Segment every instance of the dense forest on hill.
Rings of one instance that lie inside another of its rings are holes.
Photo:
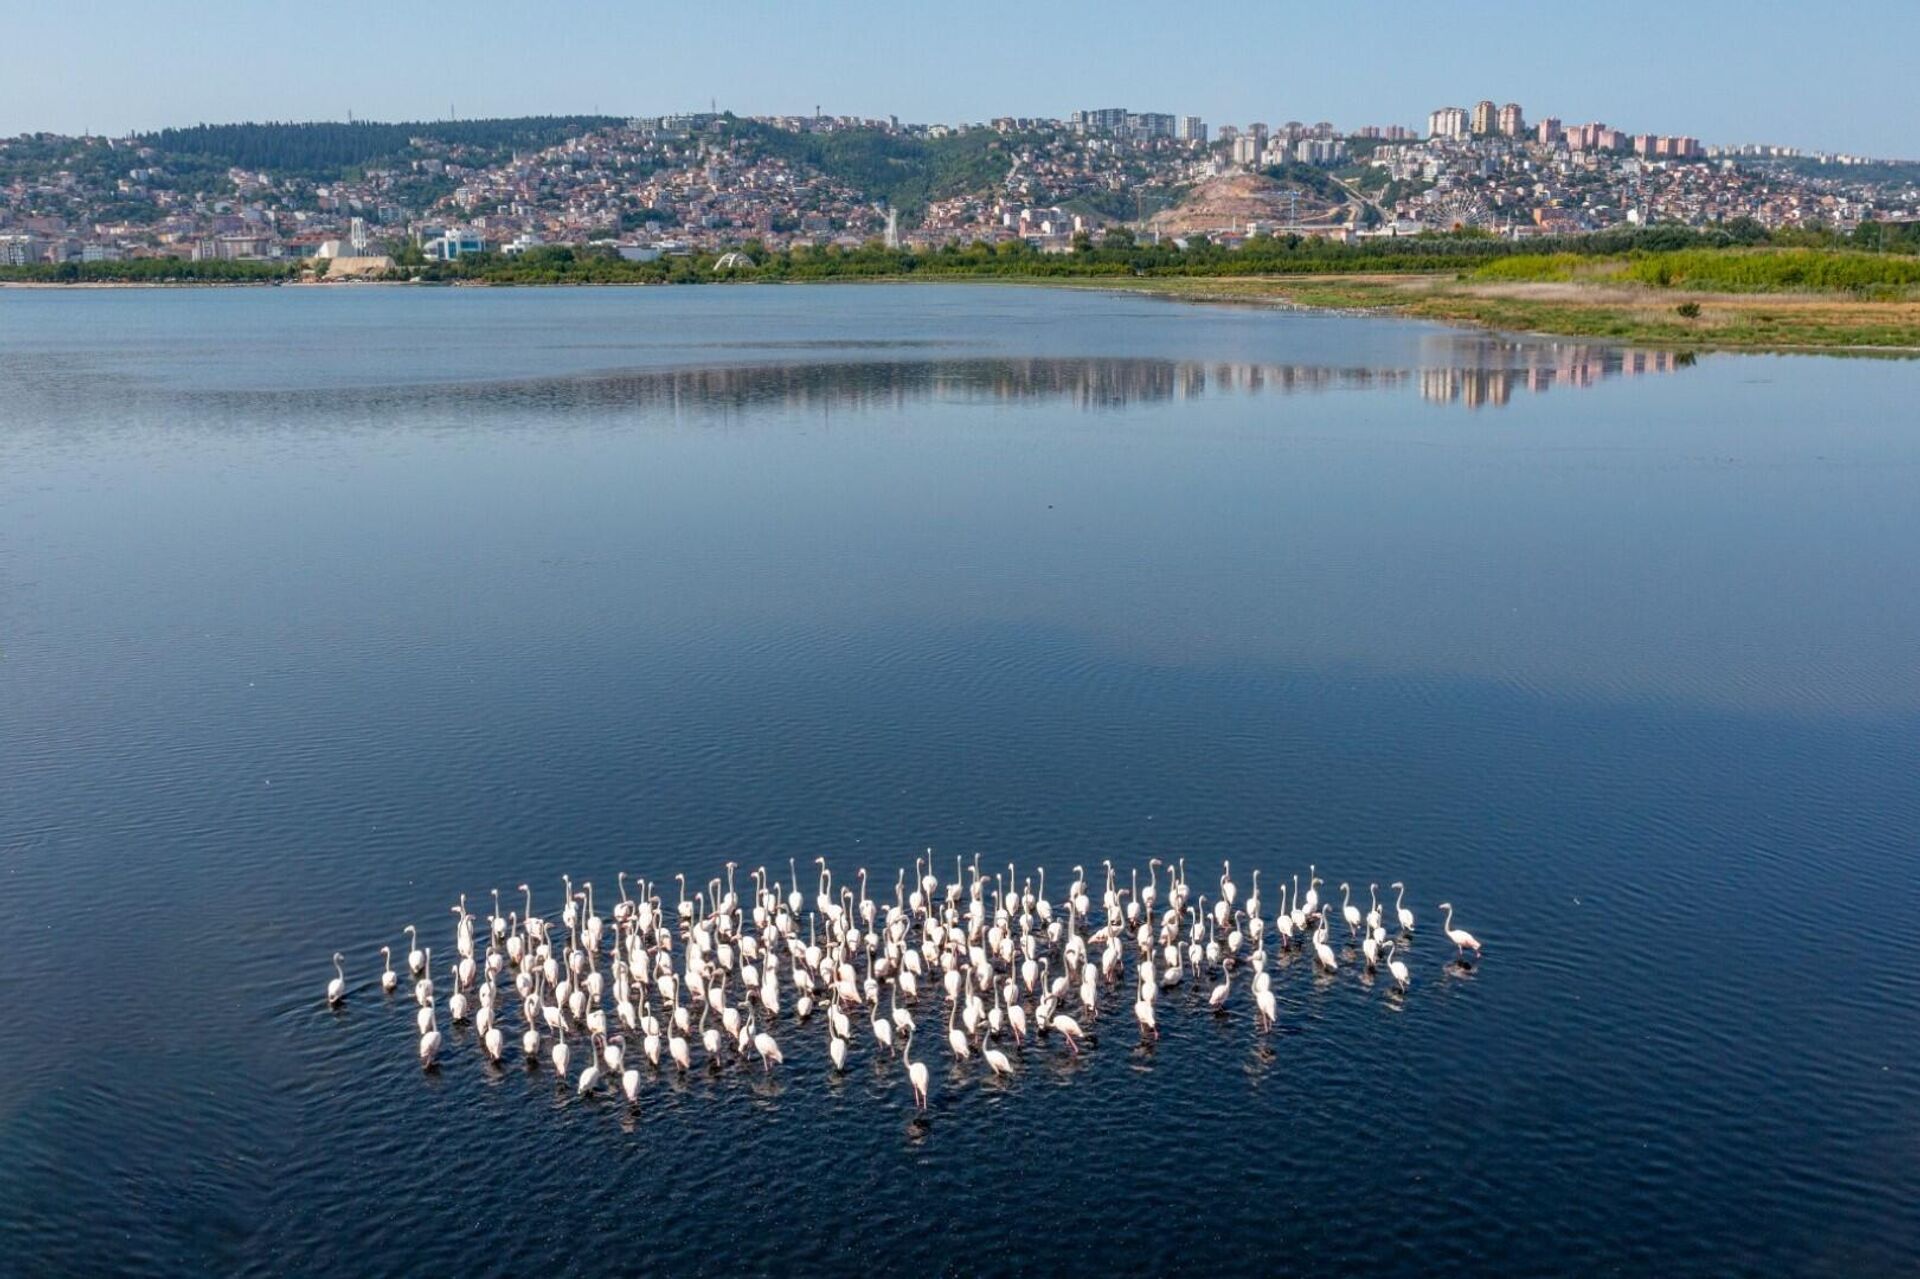
[[[792,132],[749,120],[731,119],[723,127],[735,139],[791,163],[816,169],[902,211],[911,220],[932,200],[975,190],[994,190],[1006,177],[1020,139],[980,129],[940,138],[907,137],[870,129],[851,129],[825,133]]]
[[[399,123],[353,122],[264,122],[171,128],[140,136],[140,142],[170,157],[188,158],[210,166],[247,168],[318,181],[336,179],[349,172],[403,158],[415,138],[428,138],[452,146],[470,147],[488,153],[545,148],[592,129],[619,123],[614,117],[576,115]]]

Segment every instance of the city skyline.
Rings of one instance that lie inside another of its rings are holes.
[[[1550,110],[1536,117],[1525,104],[1482,99],[1471,107],[1439,106],[1408,123],[1376,118],[1353,122],[1305,121],[1270,112],[1267,117],[1218,118],[1183,112],[1137,111],[1126,105],[1036,113],[998,112],[986,117],[947,120],[909,118],[897,113],[834,112],[818,102],[806,111],[744,112],[715,101],[687,112],[537,111],[517,115],[469,114],[450,109],[438,115],[376,116],[350,111],[338,117],[262,117],[247,120],[178,122],[128,130],[0,130],[0,139],[41,135],[78,138],[137,138],[176,129],[235,124],[428,124],[480,120],[535,120],[594,115],[617,121],[709,117],[713,111],[745,120],[782,121],[799,128],[802,121],[847,122],[897,129],[1042,128],[1216,142],[1250,130],[1259,137],[1288,128],[1311,130],[1316,137],[1409,141],[1501,137],[1547,142],[1574,139],[1574,149],[1624,150],[1646,155],[1669,156],[1668,143],[1677,144],[1672,156],[1695,159],[1729,155],[1837,158],[1846,163],[1873,162],[1920,163],[1920,146],[1910,153],[1872,153],[1830,145],[1791,143],[1775,138],[1712,139],[1655,127],[1620,127],[1600,119],[1556,115]]]
[[[548,23],[554,56],[534,56],[522,40],[482,39],[436,49],[431,31],[393,32],[391,17],[358,0],[335,5],[315,31],[361,21],[371,36],[338,45],[209,37],[208,31],[246,31],[258,12],[233,0],[193,5],[106,0],[92,7],[93,26],[133,37],[74,48],[71,11],[34,10],[15,17],[0,55],[0,136],[31,132],[119,134],[208,121],[335,119],[425,120],[590,111],[622,116],[718,107],[745,115],[842,114],[955,123],[1011,114],[1061,117],[1090,104],[1127,103],[1223,123],[1290,117],[1417,127],[1437,105],[1519,101],[1534,115],[1608,122],[1628,133],[1674,133],[1725,145],[1754,142],[1894,157],[1920,156],[1920,88],[1906,72],[1904,50],[1920,37],[1920,11],[1881,0],[1855,7],[1850,24],[1811,28],[1753,21],[1753,7],[1715,0],[1689,9],[1686,31],[1671,31],[1671,9],[1630,1],[1591,21],[1503,3],[1476,6],[1473,20],[1405,7],[1365,21],[1315,9],[1285,10],[1235,36],[1232,24],[1171,22],[1146,4],[1117,0],[1093,16],[987,3],[929,20],[910,20],[895,6],[861,3],[752,10],[729,25],[674,11],[641,19],[605,4],[568,5]],[[478,0],[461,11],[475,28],[508,34],[525,13],[495,0]],[[1847,83],[1845,100],[1805,90],[1822,83]]]
[[[1468,227],[1514,240],[1630,227],[1810,229],[1847,235],[1869,222],[1920,222],[1920,187],[1905,168],[1840,156],[1810,172],[1771,156],[1734,161],[1687,135],[1630,134],[1599,122],[1569,124],[1550,114],[1529,125],[1523,104],[1484,101],[1432,111],[1427,135],[1395,125],[1341,136],[1330,121],[1223,124],[1214,136],[1198,117],[1112,107],[1076,109],[1067,122],[1000,117],[977,129],[812,116],[751,120],[702,115],[632,119],[522,119],[384,126],[239,125],[184,129],[137,139],[0,137],[0,266],[60,268],[158,258],[292,264],[313,258],[338,278],[412,265],[581,245],[638,265],[736,249],[857,249],[876,238],[888,249],[1022,242],[1031,251],[1071,253],[1080,242],[1141,233],[1183,248],[1194,235],[1232,251],[1263,235],[1312,236],[1343,243]]]

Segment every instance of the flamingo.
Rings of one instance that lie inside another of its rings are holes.
[[[390,994],[396,990],[398,981],[397,975],[394,971],[391,964],[391,947],[383,945],[380,950],[383,957],[383,973],[381,981],[383,992]]]
[[[1150,982],[1142,981],[1140,994],[1134,1005],[1134,1012],[1144,1034],[1150,1035],[1157,1040],[1159,1034],[1151,995],[1154,989]]]
[[[910,1028],[906,1033],[901,1052],[902,1060],[907,1069],[910,1085],[915,1096],[917,1108],[922,1112],[927,1107],[929,1073],[925,1062],[913,1062],[910,1057],[913,1035]]]
[[[438,1051],[441,1045],[441,1035],[436,1026],[430,1024],[428,1029],[421,1034],[418,1044],[418,1053],[423,1069],[430,1069],[435,1066]]]
[[[784,1058],[775,1038],[768,1032],[754,1029],[751,1019],[747,1028],[754,1048],[761,1057],[764,1071],[770,1074],[771,1064],[784,1063]]]
[[[1415,927],[1414,913],[1402,904],[1404,893],[1404,884],[1397,881],[1389,886],[1396,890],[1396,908],[1398,923],[1403,932],[1412,933]]]
[[[579,1078],[576,1095],[585,1096],[594,1090],[600,1081],[602,1073],[599,1062],[590,1052],[587,1065],[583,1069]],[[604,1036],[595,1036],[599,1040],[604,1040]]]
[[[1323,916],[1313,935],[1316,960],[1326,971],[1333,972],[1338,970],[1334,952],[1327,941],[1327,922]]]
[[[1443,930],[1450,941],[1456,945],[1458,956],[1463,957],[1466,950],[1472,949],[1477,955],[1481,950],[1481,943],[1469,932],[1463,929],[1455,929],[1452,925],[1453,906],[1449,903],[1441,903],[1439,908],[1446,912]]]
[[[431,947],[426,947],[423,952],[422,965],[420,971],[422,975],[415,985],[415,993],[418,1004],[424,1008],[431,1008],[434,1001],[434,985],[431,975]]]
[[[1389,940],[1386,945],[1387,968],[1399,990],[1403,992],[1409,987],[1409,974],[1407,966],[1404,962],[1394,957],[1396,942]]]
[[[1357,934],[1362,920],[1362,915],[1358,907],[1350,902],[1350,887],[1348,883],[1343,882],[1340,886],[1343,901],[1342,916],[1349,928],[1351,936]]]
[[[967,1034],[954,1026],[954,1013],[958,1007],[957,1003],[950,1003],[948,1034],[950,1047],[957,1061],[966,1061],[971,1056]]]
[[[332,962],[337,974],[328,984],[326,991],[327,1004],[331,1007],[337,1007],[343,1000],[347,990],[342,967],[343,955],[336,951],[332,956]]]
[[[545,920],[534,915],[532,910],[530,884],[522,883],[515,888],[523,893],[525,908],[523,919],[523,925],[530,939],[537,943],[545,940]]]

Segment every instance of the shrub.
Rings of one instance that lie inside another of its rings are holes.
[[[1657,287],[1683,287],[1731,292],[1786,292],[1791,291],[1864,292],[1875,288],[1898,291],[1920,284],[1920,259],[1904,256],[1800,248],[1720,251],[1689,250],[1644,256],[1635,260],[1629,268],[1630,277]]]

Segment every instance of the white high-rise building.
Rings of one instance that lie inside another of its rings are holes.
[[[1428,135],[1435,138],[1460,139],[1469,135],[1469,114],[1463,107],[1442,107],[1429,115]]]

